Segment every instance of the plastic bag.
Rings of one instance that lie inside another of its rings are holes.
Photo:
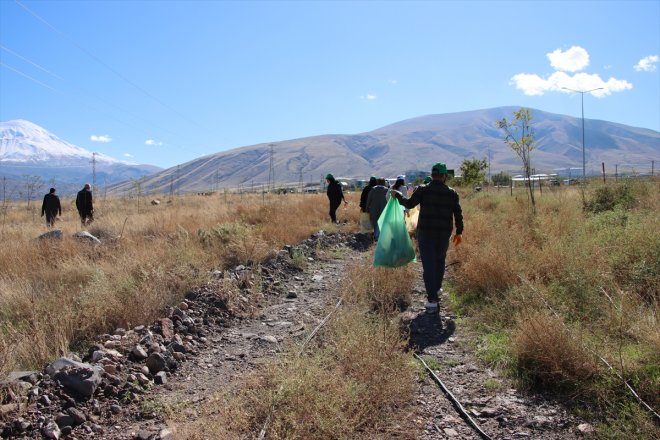
[[[374,267],[399,267],[416,261],[416,255],[409,235],[406,226],[404,218],[404,213],[398,201],[395,197],[391,197],[378,220],[378,224],[380,232],[374,256]]]
[[[406,225],[408,232],[411,237],[416,232],[419,214],[419,207],[417,206],[407,211],[405,218]]]
[[[369,213],[363,212],[360,216],[359,224],[360,228],[360,232],[364,233],[373,231],[373,227],[371,223]]]

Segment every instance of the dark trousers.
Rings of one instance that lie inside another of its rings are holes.
[[[46,221],[47,225],[49,228],[54,226],[55,221],[56,217],[56,213],[46,212],[45,213]]]
[[[337,222],[336,213],[337,210],[341,204],[341,201],[337,202],[330,202],[330,206],[329,213],[332,222],[336,223]]]
[[[423,231],[418,231],[417,237],[418,239],[418,245],[423,267],[423,277],[427,294],[428,301],[433,302],[438,301],[438,293],[442,286],[445,270],[445,260],[451,235],[448,231],[446,235],[436,236],[430,236],[423,233]]]
[[[81,224],[83,227],[93,222],[93,213],[91,212],[83,212],[79,211],[79,213],[81,220]]]

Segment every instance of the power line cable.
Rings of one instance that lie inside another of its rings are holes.
[[[1,61],[0,62],[0,66],[4,67],[28,79],[33,82],[42,86],[54,92],[61,94],[64,93],[59,90],[52,87],[26,74],[21,71],[6,64]]]
[[[0,44],[0,48],[22,60],[47,73],[48,74],[58,79],[63,80],[63,78],[40,65],[26,58],[12,50]]]
[[[204,128],[198,122],[191,119],[182,114],[177,110],[135,83],[85,48],[79,44],[66,34],[51,24],[42,17],[37,14],[18,0],[14,1],[27,12],[54,32],[58,34],[71,44],[76,47],[97,62],[126,82],[170,111],[176,114],[183,119],[201,128]]]

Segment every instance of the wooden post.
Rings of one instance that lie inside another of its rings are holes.
[[[513,178],[511,178],[510,181],[510,194],[512,197],[513,193]]]
[[[615,164],[615,182],[618,182],[618,164]]]
[[[603,183],[607,182],[606,181],[605,166],[604,162],[603,161],[602,164],[602,169]]]

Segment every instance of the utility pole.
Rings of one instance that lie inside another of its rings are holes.
[[[654,160],[652,160],[651,163],[651,176],[654,176]]]
[[[615,164],[615,182],[618,182],[618,164]]]
[[[489,148],[488,150],[488,184],[487,188],[490,187],[492,181],[491,180],[491,153]]]
[[[274,144],[270,144],[270,151],[269,168],[268,189],[270,193],[275,186],[274,164]]]

